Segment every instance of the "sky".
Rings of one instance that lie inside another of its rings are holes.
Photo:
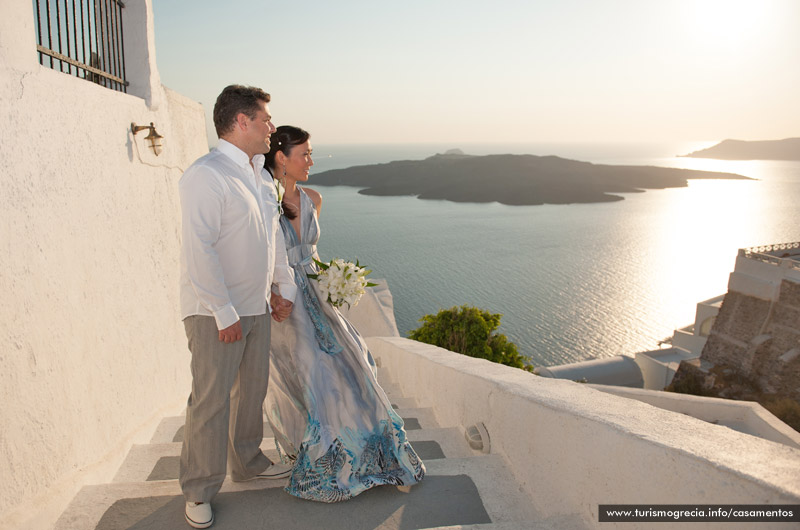
[[[304,1],[238,0],[153,1],[157,60],[162,84],[204,105],[211,146],[217,143],[210,115],[217,95],[228,84],[258,85],[272,95],[270,109],[277,125],[290,124],[309,130],[317,144],[435,143],[634,142],[718,141],[723,139],[766,140],[800,136],[800,0],[436,0],[392,2],[381,0]]]

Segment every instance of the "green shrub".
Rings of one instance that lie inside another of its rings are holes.
[[[533,372],[533,367],[526,358],[519,353],[516,345],[508,340],[504,334],[494,333],[500,324],[501,314],[495,314],[470,306],[465,305],[440,311],[435,315],[427,315],[421,318],[422,325],[409,333],[409,338],[473,357],[487,359],[491,361]]]

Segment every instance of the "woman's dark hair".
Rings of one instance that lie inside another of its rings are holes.
[[[310,138],[310,133],[298,127],[286,125],[282,125],[277,128],[270,138],[270,150],[265,156],[265,161],[264,166],[270,173],[275,178],[279,179],[281,175],[276,166],[276,156],[279,151],[284,153],[285,156],[289,156],[292,147],[303,144]],[[287,218],[292,219],[296,218],[297,214],[291,206],[287,206],[287,202],[282,203],[284,214]]]

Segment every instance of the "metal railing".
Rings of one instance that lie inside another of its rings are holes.
[[[114,90],[125,92],[129,84],[125,77],[122,10],[125,6],[121,0],[34,0],[33,6],[35,18],[39,63],[54,69],[96,83]]]

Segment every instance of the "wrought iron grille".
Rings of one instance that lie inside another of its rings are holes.
[[[40,64],[118,91],[126,92],[129,84],[125,77],[122,10],[125,6],[121,0],[33,0],[37,39],[37,48]]]

